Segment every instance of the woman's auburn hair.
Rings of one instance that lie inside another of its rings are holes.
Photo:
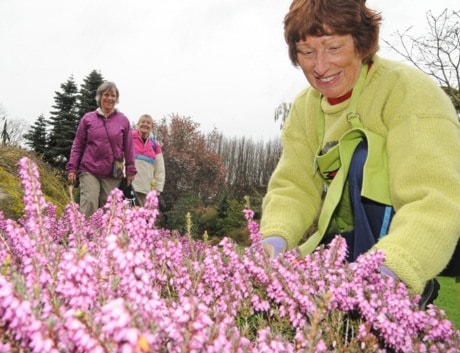
[[[356,50],[363,58],[363,63],[368,63],[379,49],[379,30],[382,19],[381,14],[365,6],[366,0],[293,0],[289,10],[284,19],[284,29],[285,39],[289,49],[289,56],[292,63],[296,66],[298,65],[296,43],[308,36],[339,35],[351,34],[353,38]]]

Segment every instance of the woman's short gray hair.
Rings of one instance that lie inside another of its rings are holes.
[[[114,91],[116,94],[116,103],[120,102],[119,101],[119,92],[117,87],[114,83],[109,81],[105,81],[98,87],[95,98],[98,106],[100,107],[100,103],[101,97],[102,96],[104,92],[110,91]]]

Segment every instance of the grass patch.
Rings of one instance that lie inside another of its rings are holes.
[[[437,277],[440,284],[440,290],[437,298],[434,302],[435,305],[445,311],[448,319],[453,322],[456,328],[460,330],[460,277],[455,278],[451,277]]]

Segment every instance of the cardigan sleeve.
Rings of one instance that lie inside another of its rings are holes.
[[[388,132],[387,146],[389,165],[390,188],[396,213],[391,223],[388,235],[382,238],[374,247],[385,252],[386,264],[411,290],[420,293],[426,281],[434,277],[443,270],[452,255],[460,234],[460,131],[458,122],[447,116],[424,116],[412,114],[400,120],[402,121]]]
[[[307,129],[307,115],[305,111],[305,94],[301,94],[296,100],[283,129],[282,138],[282,154],[277,166],[270,179],[267,192],[263,200],[261,224],[260,230],[264,237],[279,236],[285,239],[289,249],[297,246],[305,233],[313,223],[319,210],[321,199],[322,182],[320,176],[314,173],[314,162],[316,139],[316,135],[312,128]]]

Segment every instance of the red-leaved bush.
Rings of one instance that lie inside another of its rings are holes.
[[[418,297],[410,295],[403,284],[380,274],[379,267],[384,260],[383,253],[375,252],[361,256],[355,263],[345,263],[346,247],[344,240],[338,236],[326,249],[320,248],[310,256],[302,257],[294,250],[270,260],[260,246],[261,235],[249,209],[244,210],[253,245],[243,250],[225,237],[217,247],[201,241],[193,241],[189,234],[180,235],[155,227],[155,220],[158,215],[156,194],[148,194],[145,208],[130,208],[118,189],[113,192],[106,205],[87,221],[75,203],[70,203],[61,217],[57,218],[55,207],[44,200],[36,166],[24,157],[18,164],[24,192],[24,215],[18,222],[0,217],[0,352],[305,352],[458,352],[460,348],[460,333],[437,307],[429,306],[425,312],[418,308]]]

